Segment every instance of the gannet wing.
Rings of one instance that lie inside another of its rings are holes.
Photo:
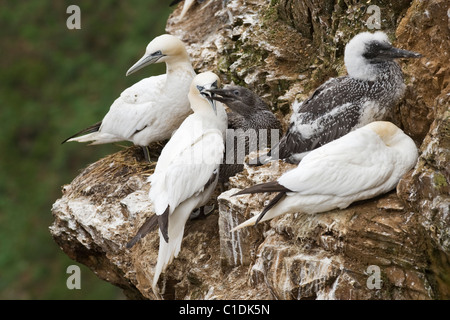
[[[99,131],[105,133],[121,137],[126,141],[135,134],[143,129],[152,122],[151,119],[158,117],[159,113],[154,110],[157,106],[167,76],[163,74],[143,79],[125,90],[121,94],[114,102],[111,106],[109,111],[105,116]]]
[[[344,197],[379,187],[390,178],[395,168],[395,162],[392,154],[376,133],[367,129],[354,131],[341,138],[326,145],[305,156],[298,167],[286,173],[278,179],[279,184],[293,191],[305,195],[323,194],[340,196]]]
[[[178,152],[174,152],[175,143],[171,143],[173,138],[169,142],[171,145],[161,154],[154,174],[150,177],[151,184],[150,197],[154,203],[156,213],[160,215],[167,206],[174,209],[182,202],[191,197],[202,192],[210,180],[217,170],[223,158],[224,148],[222,133],[216,129],[206,131],[201,135],[190,141],[189,145],[178,148]],[[162,169],[158,171],[158,164]]]
[[[280,142],[279,150],[280,158],[287,158],[293,154],[297,154],[313,150],[325,144],[343,136],[352,130],[368,123],[362,123],[364,104],[370,101],[370,97],[361,96],[361,90],[355,90],[360,84],[354,79],[345,75],[345,77],[333,78],[318,87],[310,97],[304,101],[293,105],[294,112],[291,118],[291,123],[286,135]],[[373,85],[371,82],[365,82],[366,87],[364,92],[368,92]],[[368,118],[369,122],[374,121]]]

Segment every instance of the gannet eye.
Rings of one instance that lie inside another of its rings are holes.
[[[161,51],[162,50],[159,50],[151,54],[151,56],[162,56],[163,55]]]
[[[196,86],[199,92],[202,92],[204,90],[204,86],[200,86],[198,85]]]
[[[240,96],[240,94],[239,90],[234,90],[233,93],[234,95],[239,96]]]

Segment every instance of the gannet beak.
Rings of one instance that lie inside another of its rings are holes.
[[[214,93],[206,92],[202,93],[202,94],[207,100],[214,111],[217,116],[217,114],[216,100],[214,100]]]
[[[165,55],[160,52],[162,51],[158,51],[151,54],[146,54],[138,61],[127,71],[126,76],[127,76],[143,68],[144,67],[157,62],[160,59],[165,56]]]
[[[392,59],[399,58],[418,58],[422,57],[422,55],[418,53],[393,47],[385,51],[382,55],[386,58]]]
[[[217,116],[217,110],[214,90],[217,89],[217,81],[209,85],[207,85],[203,87],[197,87],[201,95],[205,97],[214,111]]]
[[[232,94],[229,92],[232,90],[224,89],[211,89],[208,91],[212,93],[212,99],[224,103],[228,102],[226,101],[234,100],[234,98]]]

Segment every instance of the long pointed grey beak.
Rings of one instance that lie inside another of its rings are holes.
[[[209,92],[212,93],[212,97],[211,98],[217,101],[224,103],[228,102],[226,101],[234,100],[234,97],[231,92],[233,91],[229,89],[210,89]]]
[[[127,76],[151,64],[155,63],[164,56],[160,51],[154,53],[145,55],[138,61],[127,71],[126,76]]]
[[[387,58],[395,59],[396,58],[418,58],[422,57],[422,55],[418,53],[393,47],[392,48],[385,52],[384,55],[386,55]]]

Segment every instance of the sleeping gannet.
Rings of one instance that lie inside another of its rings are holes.
[[[316,89],[310,97],[301,103],[295,102],[293,106],[293,113],[290,120],[290,125],[286,133],[277,145],[267,154],[259,158],[259,164],[263,164],[273,159],[283,159],[292,163],[298,163],[306,153],[344,135],[353,130],[374,121],[385,120],[390,116],[393,108],[404,96],[405,88],[401,68],[393,59],[398,58],[419,58],[420,54],[396,48],[391,45],[385,33],[379,31],[374,33],[364,32],[357,35],[345,46],[344,61],[349,75],[330,79]]]
[[[286,213],[300,212],[312,214],[328,211],[337,208],[343,209],[356,201],[368,199],[387,192],[395,188],[400,178],[415,166],[418,156],[418,152],[414,141],[400,129],[390,122],[377,121],[355,130],[340,138],[322,146],[312,151],[305,156],[295,169],[285,173],[275,181],[256,185],[234,194],[239,195],[251,193],[274,192],[279,192],[270,202],[259,215],[254,216],[236,227],[232,231],[270,219]]]
[[[219,81],[218,76],[211,72],[206,72],[198,75],[193,79],[188,96],[191,107],[194,113],[187,117],[162,150],[153,174],[149,179],[151,186],[149,197],[153,203],[159,227],[159,234],[160,238],[158,259],[153,280],[153,292],[157,293],[156,287],[160,275],[178,254],[180,250],[186,221],[194,209],[203,206],[207,203],[217,184],[218,179],[219,167],[224,155],[224,140],[227,123],[227,116],[223,105],[211,99],[212,94],[209,90],[216,89]],[[139,234],[135,236],[140,238],[146,234]]]
[[[101,122],[81,131],[64,141],[92,142],[92,144],[100,144],[124,141],[130,141],[139,146],[143,147],[145,156],[149,159],[147,147],[153,142],[169,139],[173,132],[191,112],[187,96],[190,84],[195,74],[183,42],[174,36],[166,34],[157,37],[149,43],[144,56],[127,71],[127,76],[148,65],[162,62],[166,62],[166,74],[150,77],[142,80],[125,90],[114,102]]]
[[[231,110],[228,114],[228,128],[226,136],[226,151],[224,164],[220,167],[219,181],[224,183],[228,181],[228,178],[242,171],[244,167],[244,157],[253,151],[265,149],[271,145],[272,136],[278,141],[281,135],[281,125],[279,121],[271,111],[266,103],[258,96],[250,90],[241,86],[229,85],[222,89],[215,89],[210,91],[214,93],[213,99],[221,102],[227,105]]]

